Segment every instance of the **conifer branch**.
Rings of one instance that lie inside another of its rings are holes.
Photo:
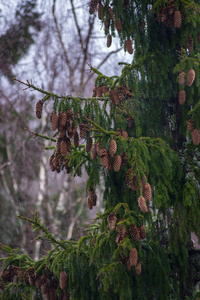
[[[34,231],[41,230],[45,235],[47,239],[51,241],[54,246],[58,245],[64,249],[66,249],[67,248],[63,245],[64,243],[57,240],[56,240],[44,225],[44,221],[43,223],[41,223],[41,219],[39,219],[37,215],[37,211],[36,211],[34,216],[34,220],[30,219],[29,218],[18,215],[17,217],[23,220],[27,221],[32,224],[32,226],[34,229]]]
[[[56,142],[56,139],[54,139],[50,137],[40,134],[37,132],[33,132],[26,128],[23,129],[27,131],[32,135],[37,136],[47,140],[52,140],[50,141]]]
[[[95,126],[98,130],[99,131],[100,131],[107,135],[115,135],[118,134],[114,131],[108,131],[103,128],[98,124],[93,121],[85,116],[83,116],[88,122]],[[95,129],[91,129],[94,131],[95,131]]]

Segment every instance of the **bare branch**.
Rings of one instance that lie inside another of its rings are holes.
[[[70,0],[72,8],[72,12],[73,12],[74,19],[78,33],[79,39],[83,53],[85,51],[82,38],[81,33],[80,27],[79,27],[77,18],[74,6],[73,0]]]

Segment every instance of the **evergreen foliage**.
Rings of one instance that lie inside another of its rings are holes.
[[[200,127],[199,108],[199,67],[200,5],[199,1],[176,0],[138,1],[127,0],[121,1],[101,1],[91,0],[89,13],[93,14],[100,6],[101,10],[100,16],[107,36],[115,36],[117,29],[121,42],[130,54],[130,38],[134,43],[134,52],[132,65],[125,64],[121,76],[107,77],[91,66],[91,70],[97,74],[92,98],[86,98],[57,95],[43,90],[27,82],[22,84],[44,93],[44,98],[37,105],[37,116],[41,117],[41,107],[47,101],[51,101],[53,114],[51,121],[55,130],[52,140],[50,169],[59,173],[64,169],[76,176],[81,176],[81,172],[84,167],[88,175],[86,190],[88,194],[87,204],[90,209],[97,204],[95,190],[99,183],[101,174],[103,174],[105,186],[103,198],[97,201],[104,201],[105,209],[104,214],[97,214],[96,222],[88,228],[88,235],[83,237],[77,242],[56,240],[37,216],[36,211],[34,220],[20,217],[32,224],[34,231],[40,231],[39,239],[48,239],[54,248],[36,262],[26,255],[1,244],[1,249],[8,254],[2,259],[3,263],[1,286],[2,290],[1,299],[42,299],[42,294],[47,299],[114,299],[198,299],[199,292],[195,295],[195,287],[199,280],[199,251],[193,248],[191,241],[191,231],[200,239],[199,144],[198,136]],[[67,275],[67,283],[64,292],[59,285],[60,275],[64,270]],[[180,105],[178,97],[179,91],[184,89],[186,93],[186,102]],[[84,143],[75,146],[72,138],[77,131]],[[85,140],[93,138],[93,148],[87,152]],[[133,267],[131,258],[132,248],[137,255],[137,265]],[[61,141],[66,141],[66,154],[60,149]],[[193,129],[189,131],[187,127],[187,120],[192,120]],[[36,286],[36,280],[41,273],[41,288]],[[153,193],[145,197],[145,187],[149,186],[148,193]],[[18,277],[21,271],[24,273],[22,282]],[[60,121],[65,113],[65,124]],[[115,140],[114,146],[111,150],[111,140]],[[190,134],[197,130],[196,137]],[[51,288],[55,289],[52,297]],[[65,133],[61,138],[63,128]]]

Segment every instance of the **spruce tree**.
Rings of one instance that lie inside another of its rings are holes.
[[[96,221],[88,229],[88,234],[77,242],[56,240],[41,221],[36,212],[33,220],[20,216],[20,218],[32,224],[34,230],[42,234],[37,238],[47,238],[54,247],[37,262],[18,250],[1,244],[1,248],[7,255],[2,259],[3,265],[1,276],[2,299],[64,299],[198,299],[199,293],[195,293],[195,288],[199,280],[199,252],[191,242],[191,232],[200,237],[200,220],[199,195],[200,174],[199,170],[200,88],[199,81],[200,5],[199,1],[175,0],[139,1],[127,0],[122,1],[112,0],[90,0],[89,13],[98,15],[104,27],[108,47],[117,33],[124,48],[133,57],[132,64],[124,64],[121,76],[108,77],[91,66],[91,70],[97,74],[92,97],[87,98],[59,95],[45,91],[28,82],[21,83],[44,94],[44,98],[38,101],[36,108],[36,116],[40,120],[43,107],[49,100],[52,104],[52,112],[50,118],[53,133],[51,137],[40,136],[51,140],[49,167],[54,172],[64,172],[80,176],[84,167],[88,175],[86,189],[88,196],[86,201],[89,209],[96,205],[96,201],[103,201],[105,208],[104,214],[97,214]],[[98,186],[101,174],[106,187],[102,199],[97,199],[95,191]]]

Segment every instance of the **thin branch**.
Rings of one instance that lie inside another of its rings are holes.
[[[95,127],[99,130],[97,131],[100,131],[108,135],[117,135],[116,131],[108,131],[101,127],[100,125],[89,119],[85,116],[83,116],[85,119]]]
[[[1,170],[6,167],[11,165],[13,163],[10,161],[5,163],[4,163],[0,165],[0,170]]]
[[[96,69],[98,70],[105,62],[106,64],[106,62],[112,54],[118,53],[118,52],[122,50],[122,48],[119,48],[119,49],[109,52],[106,56],[99,64]],[[92,72],[88,77],[86,81],[85,80],[84,85],[88,85],[87,84],[91,78],[92,78],[94,74]]]
[[[73,2],[73,0],[70,0],[72,8],[72,12],[73,12],[74,19],[78,33],[79,39],[83,53],[85,51],[82,38],[81,33],[80,27],[79,27],[77,18]]]
[[[32,135],[40,137],[47,140],[52,140],[50,141],[56,142],[56,139],[54,139],[50,137],[40,134],[36,132],[33,132],[26,128],[23,129],[26,130],[28,132]]]

